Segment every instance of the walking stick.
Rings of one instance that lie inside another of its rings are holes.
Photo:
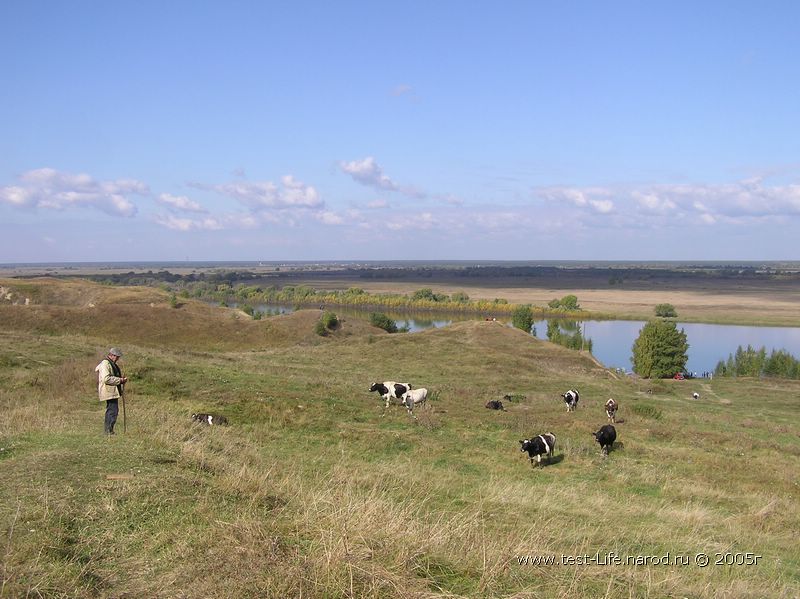
[[[127,429],[126,422],[126,415],[125,398],[124,394],[120,397],[122,398],[123,416],[123,433],[126,433]]]

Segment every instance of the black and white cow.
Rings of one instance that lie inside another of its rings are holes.
[[[221,415],[212,414],[206,413],[196,413],[192,415],[192,420],[208,425],[228,425],[228,421],[226,417]]]
[[[607,456],[609,452],[612,448],[613,444],[616,439],[616,430],[614,426],[609,424],[603,426],[596,432],[592,434],[601,447],[601,451],[602,455]]]
[[[606,412],[609,422],[615,423],[615,416],[618,409],[618,403],[613,398],[609,398],[605,404],[605,408]]]
[[[423,405],[427,399],[428,391],[426,388],[420,388],[416,389],[410,389],[402,395],[402,400],[407,409],[409,415],[416,417],[413,413],[413,410],[416,405]]]
[[[563,398],[566,404],[567,408],[567,412],[575,410],[577,406],[579,399],[579,394],[577,389],[569,389],[566,393],[562,394],[562,398]]]
[[[382,383],[374,382],[369,388],[369,392],[373,392],[377,391],[385,401],[385,408],[388,408],[392,399],[403,402],[403,395],[411,389],[411,385],[407,383],[399,383],[392,381],[385,381]]]
[[[519,441],[521,445],[521,451],[528,453],[532,465],[535,456],[537,461],[537,465],[541,465],[541,455],[547,455],[548,459],[552,458],[556,442],[556,436],[552,433],[545,433],[543,434]]]

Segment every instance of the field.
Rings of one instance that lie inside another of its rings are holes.
[[[556,263],[545,265],[502,263],[493,265],[435,263],[386,264],[289,263],[280,265],[239,264],[186,266],[179,263],[112,265],[0,266],[0,277],[39,276],[99,276],[131,272],[142,273],[166,270],[177,275],[212,274],[227,270],[245,271],[261,276],[255,280],[243,280],[243,284],[260,284],[264,286],[308,285],[320,290],[345,290],[351,287],[359,287],[370,293],[390,293],[408,295],[421,288],[430,288],[437,293],[465,292],[472,299],[504,299],[511,303],[545,306],[552,300],[576,293],[583,309],[595,315],[626,319],[644,320],[653,316],[655,305],[671,302],[683,322],[800,327],[800,263],[691,264],[687,263],[648,264],[644,263]]]
[[[0,517],[3,529],[1,597],[137,598],[274,597],[662,597],[787,598],[800,596],[800,489],[797,478],[800,449],[800,382],[776,380],[650,381],[615,377],[588,357],[493,322],[475,321],[408,335],[391,335],[351,317],[327,338],[313,333],[319,310],[305,310],[255,321],[238,311],[184,300],[174,309],[164,291],[45,279],[0,280],[0,286],[31,299],[28,305],[0,304]],[[126,396],[126,431],[109,438],[102,436],[102,405],[97,400],[94,367],[112,344],[123,348],[122,368],[130,378]],[[408,381],[431,390],[429,405],[412,420],[399,405],[387,410],[367,386],[385,379]],[[558,437],[555,459],[535,469],[519,450],[519,440],[549,430]],[[609,396],[620,402],[617,446],[605,459],[590,434],[606,421],[602,405]],[[200,411],[226,414],[231,426],[210,428],[191,422],[190,414]],[[578,411],[567,414],[559,395],[572,386],[582,392]],[[507,412],[488,411],[483,404],[508,394]]]

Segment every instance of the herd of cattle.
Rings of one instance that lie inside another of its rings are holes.
[[[541,459],[543,455],[552,458],[556,442],[556,437],[551,431],[526,439],[520,440],[521,452],[527,452],[532,466],[535,457],[537,465],[541,465]],[[613,424],[606,424],[592,434],[601,447],[601,455],[607,456],[616,439],[616,430]],[[578,389],[571,389],[561,395],[566,405],[567,412],[575,411],[580,398]],[[616,413],[619,407],[618,402],[610,397],[604,406],[609,423],[616,423]]]
[[[393,381],[373,382],[367,391],[377,392],[385,402],[384,414],[392,401],[398,402],[405,406],[409,415],[416,418],[413,411],[415,407],[424,405],[428,396],[428,390],[424,388],[414,388],[408,383],[400,383]],[[556,437],[551,431],[519,441],[522,452],[527,452],[532,466],[535,458],[537,465],[541,465],[542,455],[552,459],[556,443]],[[605,424],[592,434],[600,446],[602,455],[607,456],[617,438],[616,430],[612,423],[616,423],[616,414],[620,404],[611,397],[604,405],[609,424]],[[206,413],[192,414],[192,420],[207,425],[227,425],[228,421],[225,416]],[[561,395],[566,405],[567,413],[576,410],[580,397],[578,389],[571,389]],[[489,409],[507,411],[500,400],[491,400],[484,406]],[[700,395],[693,394],[696,400]]]
[[[385,402],[384,415],[392,400],[397,401],[406,407],[408,414],[416,418],[413,412],[415,406],[423,404],[427,398],[428,392],[425,388],[413,389],[409,383],[400,383],[393,381],[373,382],[369,387],[368,392],[378,392]],[[556,442],[554,433],[548,432],[520,441],[522,451],[528,453],[531,463],[536,459],[537,465],[541,465],[541,459],[543,455],[552,458]],[[601,455],[607,456],[616,439],[616,430],[613,424],[606,424],[592,434],[601,447]],[[567,412],[574,411],[577,407],[580,397],[578,389],[571,389],[561,395],[566,405]],[[609,423],[616,423],[616,414],[620,404],[610,397],[604,405]],[[489,409],[507,411],[500,400],[491,400],[484,405]]]

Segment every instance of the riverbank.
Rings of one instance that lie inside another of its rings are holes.
[[[623,287],[597,288],[593,286],[555,286],[553,281],[493,281],[488,284],[475,285],[461,279],[438,281],[428,279],[395,281],[387,280],[373,281],[348,278],[327,279],[293,277],[285,280],[272,280],[271,284],[286,285],[306,285],[319,290],[346,289],[356,285],[371,294],[410,294],[421,287],[431,288],[434,293],[451,295],[456,292],[464,292],[473,300],[505,299],[511,304],[525,304],[545,308],[550,301],[571,294],[577,296],[582,312],[579,317],[586,319],[646,320],[654,316],[655,305],[667,303],[674,305],[680,321],[715,324],[732,324],[758,326],[800,326],[800,285],[780,283],[766,286],[738,283],[690,287],[660,284],[651,289]]]

